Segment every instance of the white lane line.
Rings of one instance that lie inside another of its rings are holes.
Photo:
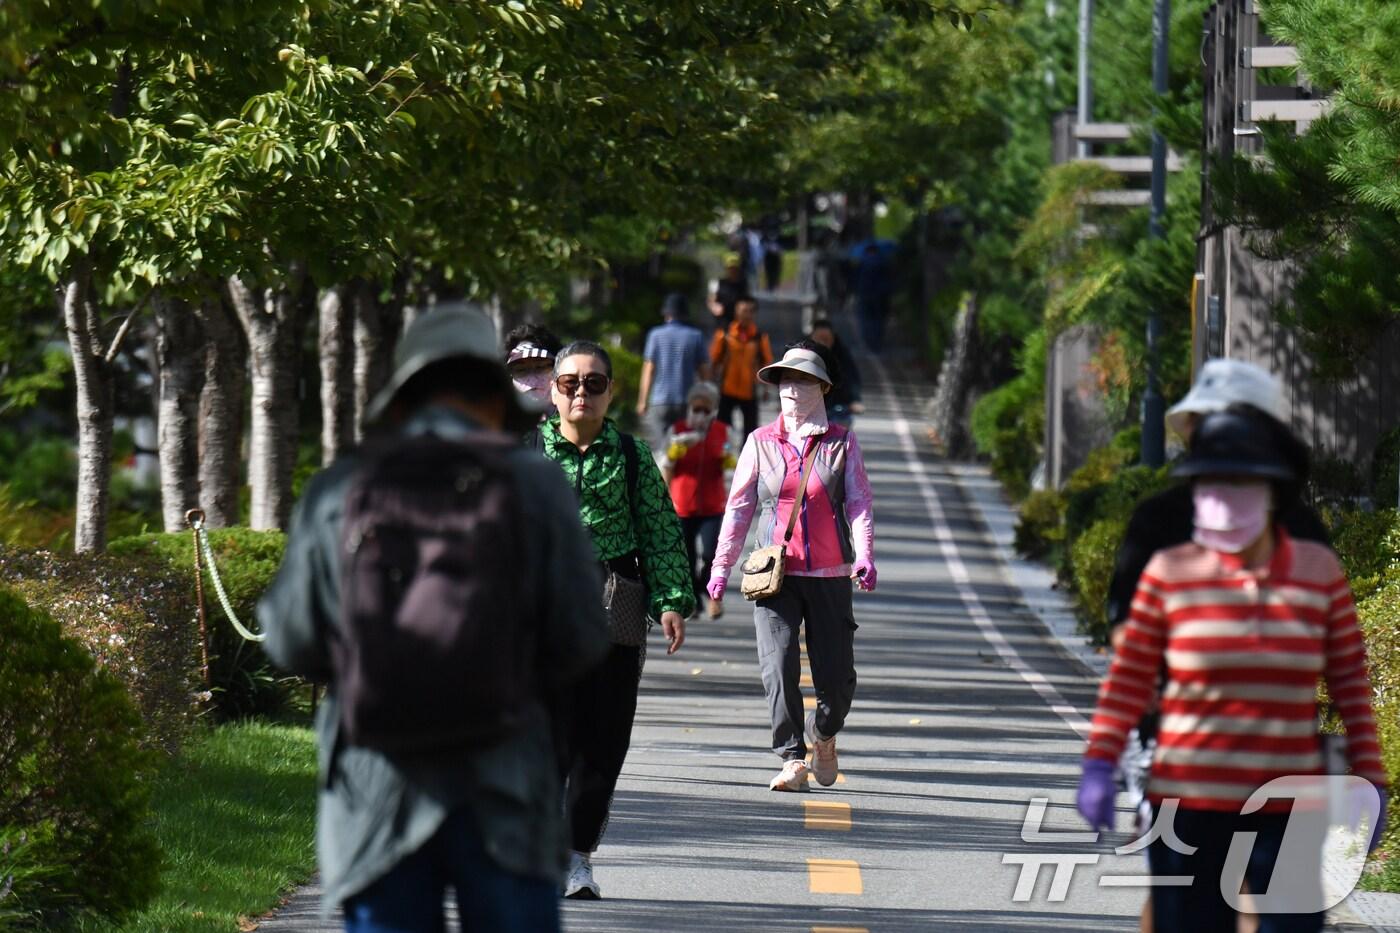
[[[932,481],[919,457],[910,424],[904,416],[900,402],[892,390],[883,364],[872,356],[871,361],[881,387],[893,407],[893,421],[906,462],[917,484],[933,526],[934,534],[960,598],[969,615],[1000,658],[1046,701],[1050,708],[1080,736],[1087,739],[1091,725],[1045,677],[1022,658],[996,626],[974,589],[970,575],[958,552],[954,537]]]

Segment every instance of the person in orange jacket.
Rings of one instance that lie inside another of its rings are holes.
[[[757,306],[753,297],[743,296],[736,305],[734,322],[714,335],[710,354],[721,392],[718,418],[724,425],[732,424],[733,413],[737,408],[743,416],[743,426],[740,441],[745,441],[758,425],[757,401],[758,370],[773,363],[774,359],[768,335],[759,330],[755,321]]]

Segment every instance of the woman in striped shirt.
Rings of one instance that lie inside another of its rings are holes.
[[[1386,776],[1379,755],[1364,648],[1349,587],[1334,553],[1323,544],[1293,539],[1273,520],[1272,509],[1297,477],[1267,424],[1247,411],[1232,409],[1207,416],[1193,434],[1189,454],[1174,473],[1192,480],[1196,530],[1192,541],[1156,553],[1141,576],[1124,636],[1099,695],[1079,793],[1079,810],[1096,829],[1113,827],[1113,770],[1127,736],[1156,692],[1159,672],[1165,669],[1159,740],[1147,792],[1160,830],[1169,817],[1173,830],[1150,842],[1148,853],[1154,876],[1192,877],[1191,884],[1157,885],[1152,895],[1154,927],[1157,932],[1231,933],[1237,914],[1220,890],[1240,890],[1240,877],[1225,882],[1226,858],[1236,832],[1257,833],[1242,873],[1252,891],[1278,894],[1270,884],[1294,801],[1273,797],[1258,808],[1244,806],[1260,787],[1279,777],[1321,774],[1324,770],[1316,727],[1316,684],[1320,675],[1346,727],[1350,769],[1380,790],[1383,820]],[[1323,928],[1320,869],[1283,864],[1300,882],[1293,893],[1312,906],[1261,916],[1260,933],[1313,933]],[[1314,865],[1321,845],[1320,834],[1305,847]],[[1301,795],[1296,813],[1309,807]]]

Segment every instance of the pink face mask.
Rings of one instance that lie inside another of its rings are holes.
[[[1263,482],[1236,483],[1198,482],[1193,488],[1195,519],[1194,541],[1203,547],[1231,554],[1241,553],[1257,540],[1267,527],[1273,503],[1271,486]]]
[[[550,387],[553,374],[551,370],[539,369],[512,376],[512,381],[517,391],[522,395],[539,403],[547,405],[550,401]]]

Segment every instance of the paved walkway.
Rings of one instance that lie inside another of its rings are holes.
[[[770,752],[749,607],[735,595],[720,622],[694,622],[683,652],[669,659],[657,651],[647,663],[633,744],[607,836],[594,862],[605,900],[566,903],[565,926],[574,931],[825,931],[831,933],[1102,931],[1133,929],[1144,891],[1110,879],[1144,874],[1142,856],[1114,856],[1126,834],[1098,843],[1087,839],[1073,805],[1084,731],[1098,680],[1078,657],[1049,634],[1044,621],[1061,608],[1041,591],[1028,600],[992,526],[1007,519],[985,472],[938,462],[927,452],[917,416],[928,387],[892,381],[876,366],[867,375],[869,411],[856,424],[876,492],[880,586],[875,594],[857,594],[859,688],[847,728],[840,736],[841,781],[800,795],[770,794],[765,785],[779,763]],[[316,919],[313,888],[305,890],[262,930],[331,931],[340,927]],[[1071,854],[1077,864],[1058,886],[1049,867],[1032,876],[1016,862],[1033,853]],[[776,341],[796,324],[770,316],[766,324]],[[1027,812],[1042,814],[1027,831]]]

